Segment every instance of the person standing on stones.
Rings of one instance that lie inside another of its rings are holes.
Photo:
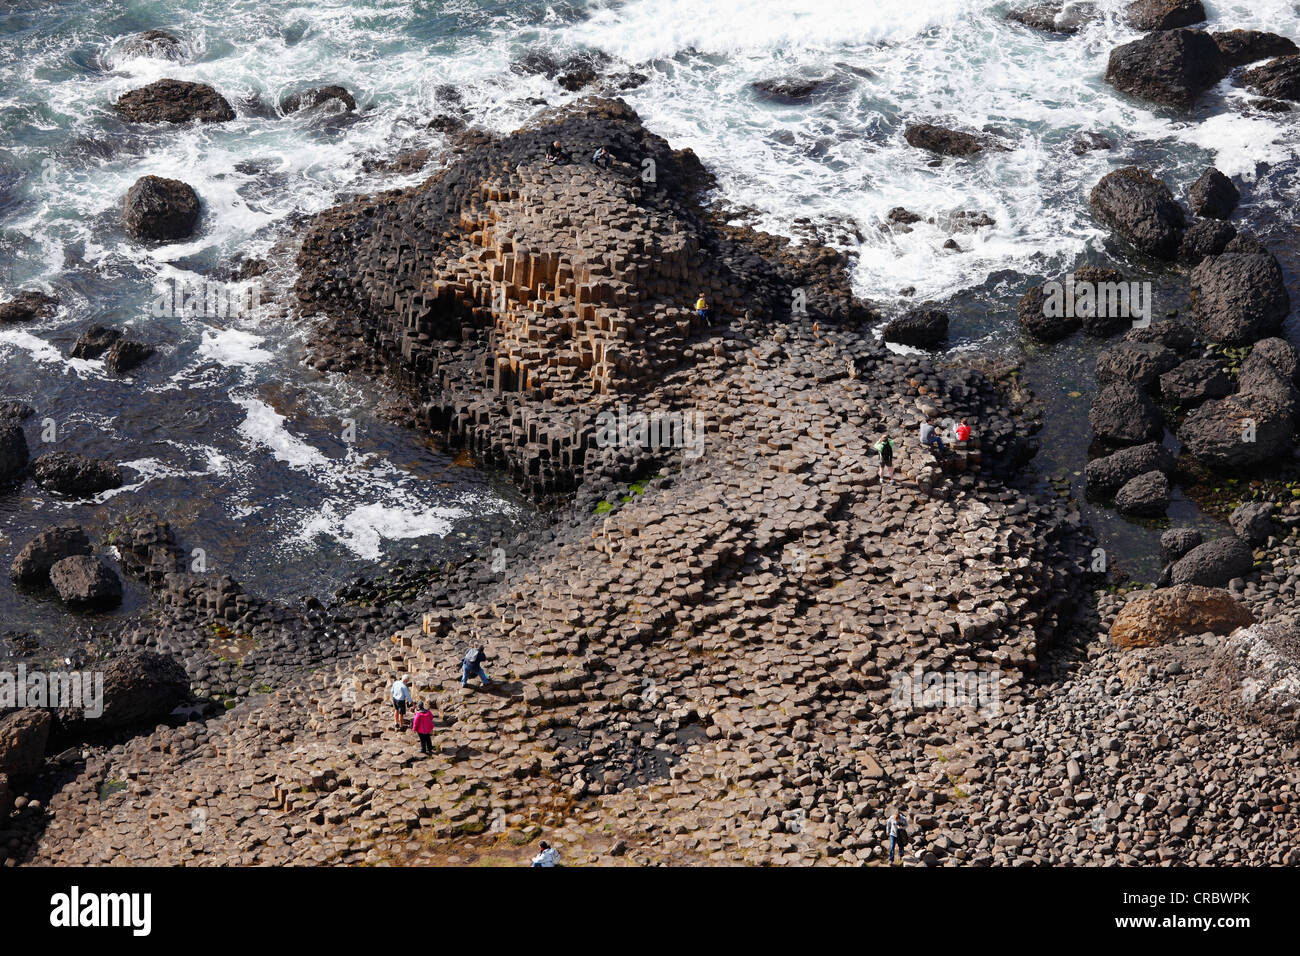
[[[891,866],[894,862],[895,850],[897,849],[900,864],[902,862],[903,852],[907,842],[907,831],[908,821],[905,815],[898,809],[893,814],[887,821],[887,829],[889,840],[889,862]]]
[[[886,480],[892,484],[894,477],[894,442],[887,434],[883,434],[880,439],[873,447],[879,458],[878,477],[883,484]]]
[[[490,680],[481,663],[488,658],[482,647],[472,647],[464,656],[462,660],[461,687],[465,687],[471,677],[477,676],[485,687],[490,684]]]
[[[939,452],[942,453],[946,450],[942,439],[939,435],[935,426],[933,419],[928,418],[922,422],[920,429],[920,441],[923,446],[937,445]]]
[[[558,852],[545,841],[541,841],[539,845],[541,849],[539,853],[532,859],[531,863],[532,867],[554,867],[558,865]]]
[[[405,713],[412,702],[412,698],[407,683],[410,679],[409,675],[403,675],[392,684],[391,693],[395,715],[395,723],[398,730],[405,730]]]
[[[423,701],[417,705],[412,721],[412,729],[418,735],[422,754],[427,755],[432,755],[434,751],[431,739],[433,728],[433,719],[432,714]]]

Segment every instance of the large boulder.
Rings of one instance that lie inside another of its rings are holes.
[[[1213,588],[1224,587],[1234,579],[1248,575],[1253,570],[1254,560],[1250,547],[1236,536],[1226,536],[1198,545],[1175,563],[1171,571],[1171,581],[1174,585],[1187,584]]]
[[[1125,381],[1149,390],[1157,383],[1161,375],[1179,365],[1178,355],[1173,350],[1158,344],[1123,341],[1107,349],[1098,356],[1095,368],[1095,377],[1099,385],[1104,386],[1116,381]]]
[[[1194,269],[1191,276],[1193,311],[1192,319],[1201,335],[1211,341],[1233,346],[1249,345],[1259,339],[1276,334],[1290,312],[1290,301],[1282,271],[1276,259],[1270,254],[1226,253],[1222,255],[1207,258]]]
[[[0,304],[0,325],[31,321],[52,316],[57,308],[57,299],[41,291],[27,290],[19,293],[12,298]]]
[[[0,420],[0,482],[8,481],[20,475],[26,469],[29,459],[29,449],[24,432],[20,426],[11,420]]]
[[[1212,37],[1219,48],[1226,66],[1230,69],[1264,59],[1294,55],[1300,52],[1295,43],[1288,38],[1262,31],[1237,29],[1229,31],[1213,33]]]
[[[1094,214],[1120,237],[1142,253],[1164,260],[1173,260],[1178,254],[1186,220],[1184,211],[1165,184],[1147,172],[1135,167],[1126,167],[1104,176],[1090,193],[1090,206]]]
[[[110,729],[154,721],[167,715],[190,696],[190,681],[183,667],[173,657],[145,651],[114,658],[104,667],[103,712],[96,719],[77,711],[61,712],[59,716],[61,726],[72,734],[83,733],[91,730]]]
[[[1189,453],[1207,465],[1223,471],[1240,472],[1278,458],[1290,450],[1296,422],[1285,405],[1270,397],[1253,393],[1238,393],[1222,399],[1207,401],[1188,415],[1177,433]]]
[[[1150,324],[1131,328],[1124,335],[1124,341],[1143,343],[1155,343],[1171,349],[1179,353],[1186,353],[1192,351],[1196,344],[1196,333],[1190,326],[1178,320],[1167,320],[1163,321],[1154,321]]]
[[[1151,102],[1184,110],[1191,108],[1203,93],[1219,82],[1228,72],[1217,45],[1207,33],[1189,29],[1155,31],[1111,51],[1105,78],[1115,88]]]
[[[10,575],[15,582],[26,584],[37,584],[47,582],[50,570],[54,563],[67,557],[92,554],[91,542],[83,529],[75,525],[65,525],[52,528],[40,533],[26,544],[18,553],[11,564]]]
[[[1228,634],[1237,628],[1255,623],[1253,615],[1227,591],[1216,588],[1182,584],[1171,587],[1137,592],[1131,596],[1118,613],[1109,631],[1110,642],[1121,649],[1162,645],[1185,637],[1207,633]]]
[[[287,114],[328,104],[335,104],[334,109],[343,112],[352,112],[357,108],[354,98],[343,86],[330,85],[287,94],[280,100],[280,109],[282,113]]]
[[[139,178],[126,194],[124,205],[124,223],[127,233],[134,238],[147,241],[167,242],[182,239],[191,235],[198,223],[200,214],[200,201],[194,189],[182,181],[149,175]]]
[[[1194,25],[1205,21],[1206,14],[1201,0],[1133,0],[1126,9],[1126,18],[1131,26],[1139,30],[1153,31],[1158,30],[1167,30]]]
[[[1231,244],[1237,237],[1237,230],[1231,223],[1214,219],[1196,219],[1183,235],[1178,254],[1179,261],[1193,268],[1209,257],[1220,255],[1228,251]]]
[[[1162,533],[1160,539],[1160,554],[1162,563],[1167,565],[1177,561],[1203,542],[1203,533],[1195,528],[1171,528]]]
[[[1231,377],[1218,361],[1211,359],[1193,359],[1181,363],[1172,370],[1161,374],[1159,381],[1160,394],[1165,401],[1187,408],[1193,407],[1207,400],[1223,398],[1234,391]]]
[[[37,458],[33,465],[33,477],[37,484],[49,491],[70,497],[83,498],[92,497],[104,491],[121,487],[124,479],[121,470],[111,463],[71,452],[51,452]]]
[[[183,123],[194,121],[205,123],[228,121],[235,118],[235,113],[229,102],[213,88],[205,84],[168,79],[162,79],[143,87],[124,93],[114,104],[114,110],[128,122],[154,122]]]
[[[1163,472],[1154,470],[1138,476],[1125,483],[1115,495],[1115,508],[1122,514],[1137,517],[1159,517],[1164,515],[1170,503],[1171,488],[1169,480]]]
[[[93,325],[84,331],[75,342],[70,354],[72,358],[85,359],[91,360],[100,358],[121,337],[122,333],[120,329],[101,325]]]
[[[151,346],[137,341],[125,339],[120,339],[112,345],[104,359],[106,368],[114,375],[125,375],[142,364],[155,353],[155,349]]]
[[[1067,337],[1079,328],[1082,323],[1081,317],[1074,315],[1060,315],[1050,314],[1046,304],[1048,300],[1043,286],[1034,286],[1023,295],[1017,305],[1017,313],[1022,329],[1034,339],[1044,342],[1053,342]]]
[[[1157,441],[1144,444],[1123,448],[1110,455],[1089,461],[1085,471],[1087,489],[1091,494],[1110,495],[1138,476],[1154,471],[1169,473],[1175,469],[1175,459],[1172,453]]]
[[[1189,199],[1192,210],[1199,216],[1214,219],[1228,219],[1236,207],[1240,197],[1239,190],[1231,180],[1216,168],[1210,167],[1199,177],[1189,190]]]
[[[1300,739],[1300,629],[1295,622],[1283,620],[1247,626],[1235,631],[1216,649],[1213,662],[1204,685],[1210,702],[1240,720],[1262,725],[1275,735],[1289,741]]]
[[[806,103],[829,85],[825,78],[812,78],[796,76],[786,76],[755,81],[750,84],[751,88],[765,99],[782,104]]]
[[[124,38],[115,45],[115,52],[119,58],[130,58],[139,57],[169,60],[175,62],[180,62],[187,58],[188,50],[183,40],[174,34],[163,30],[151,29]]]
[[[944,156],[967,157],[979,154],[991,145],[986,138],[932,124],[910,124],[905,131],[905,139],[911,146]]]
[[[1116,445],[1133,445],[1160,440],[1164,430],[1163,420],[1159,410],[1145,392],[1128,382],[1113,382],[1100,390],[1094,398],[1089,411],[1089,423],[1098,437],[1108,443]]]
[[[1300,100],[1300,55],[1291,55],[1277,59],[1248,71],[1242,75],[1241,81],[1254,92],[1265,97],[1284,100]]]
[[[1252,502],[1244,503],[1234,510],[1229,519],[1229,524],[1235,534],[1252,547],[1263,545],[1274,532],[1273,514],[1274,506],[1269,502]]]
[[[947,313],[936,309],[918,309],[910,311],[888,323],[883,332],[883,337],[885,341],[926,349],[938,348],[948,336],[949,317]]]
[[[55,561],[49,572],[50,581],[60,599],[66,604],[76,607],[112,607],[121,603],[123,591],[121,581],[117,574],[102,561],[93,555],[76,555]]]
[[[1279,338],[1269,338],[1257,342],[1241,366],[1238,376],[1238,390],[1243,393],[1269,397],[1284,407],[1292,418],[1300,418],[1300,390],[1296,388],[1297,374],[1300,358],[1289,342]]]
[[[1095,16],[1095,3],[1074,0],[1055,0],[1055,2],[1041,2],[1014,9],[1007,13],[1007,19],[1041,31],[1073,36],[1089,20]]]
[[[37,772],[42,767],[46,747],[53,721],[49,711],[36,707],[22,707],[0,718],[0,771],[12,780],[29,776]]]

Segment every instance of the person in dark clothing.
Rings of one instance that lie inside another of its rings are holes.
[[[882,483],[886,481],[893,482],[894,472],[894,442],[886,433],[873,447],[879,457],[879,477]]]
[[[482,664],[487,658],[482,647],[474,647],[469,650],[462,659],[462,666],[461,683],[462,687],[467,686],[469,679],[476,676],[481,680],[483,686],[490,685],[490,680],[483,668]]]
[[[548,165],[552,164],[563,163],[566,158],[559,141],[554,141],[548,148],[546,154],[546,161]]]
[[[612,155],[603,145],[597,149],[592,158],[592,162],[596,165],[603,167],[607,167],[612,163],[613,159]]]

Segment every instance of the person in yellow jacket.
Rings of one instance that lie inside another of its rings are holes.
[[[703,292],[700,292],[695,307],[697,314],[704,322],[709,323],[710,319],[710,312],[707,301]]]

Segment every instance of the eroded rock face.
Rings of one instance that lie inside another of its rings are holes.
[[[1203,587],[1184,583],[1172,587],[1138,592],[1131,596],[1120,611],[1110,629],[1110,640],[1116,646],[1125,649],[1160,645],[1203,633],[1228,634],[1237,628],[1253,624],[1255,620],[1251,612],[1227,591],[1214,587]]]
[[[1234,30],[1214,33],[1212,36],[1220,50],[1226,66],[1230,69],[1272,57],[1283,57],[1298,54],[1300,50],[1292,40],[1272,33],[1253,30]]]
[[[205,84],[168,79],[163,79],[122,95],[114,105],[115,111],[129,122],[150,122],[183,123],[194,121],[202,123],[224,122],[235,118],[235,113],[229,102],[213,88]]]
[[[1099,494],[1112,494],[1135,477],[1153,471],[1171,473],[1176,465],[1173,454],[1157,441],[1118,450],[1110,455],[1089,461],[1085,473],[1088,492]]]
[[[1091,192],[1090,205],[1094,214],[1120,237],[1142,253],[1161,259],[1172,260],[1177,256],[1185,226],[1185,213],[1165,184],[1145,171],[1135,167],[1127,167],[1106,175]]]
[[[1247,345],[1277,332],[1290,310],[1290,300],[1281,269],[1276,259],[1268,254],[1226,253],[1205,259],[1192,273],[1191,284],[1194,306],[1192,319],[1201,335],[1208,340],[1234,346]]]
[[[1206,15],[1201,0],[1135,0],[1126,8],[1126,17],[1130,25],[1136,29],[1150,31],[1167,30],[1195,25],[1205,21]]]
[[[38,584],[48,580],[50,568],[58,561],[66,557],[91,554],[91,543],[84,530],[77,525],[66,525],[43,531],[26,544],[15,557],[11,566],[10,575],[14,581],[26,584]]]
[[[176,241],[190,236],[197,225],[200,213],[200,200],[192,187],[181,181],[154,176],[145,176],[136,181],[127,194],[125,200],[124,224],[128,234],[137,239],[161,242]]]
[[[1213,39],[1204,32],[1186,29],[1174,29],[1154,32],[1115,49],[1111,53],[1106,74],[1107,82],[1124,92],[1163,105],[1185,110],[1191,108],[1203,94],[1226,76],[1228,69]]]
[[[1242,83],[1254,92],[1262,96],[1282,100],[1300,100],[1300,55],[1290,55],[1275,60],[1246,72],[1241,78]]]
[[[122,600],[122,584],[117,574],[98,558],[88,555],[75,555],[56,561],[51,567],[49,573],[50,582],[62,601],[74,607],[93,608],[117,606]]]
[[[1295,622],[1286,620],[1244,626],[1230,635],[1217,650],[1211,672],[1205,684],[1207,697],[1211,703],[1244,722],[1261,724],[1280,737],[1293,741],[1300,738],[1300,629]]]
[[[1163,417],[1151,399],[1143,390],[1128,382],[1114,381],[1099,390],[1090,407],[1089,422],[1098,437],[1114,445],[1135,445],[1159,440],[1164,432]]]
[[[1203,543],[1194,548],[1174,564],[1171,575],[1172,583],[1198,585],[1210,588],[1224,587],[1235,578],[1243,577],[1253,569],[1254,561],[1250,547],[1235,536],[1228,536]]]

